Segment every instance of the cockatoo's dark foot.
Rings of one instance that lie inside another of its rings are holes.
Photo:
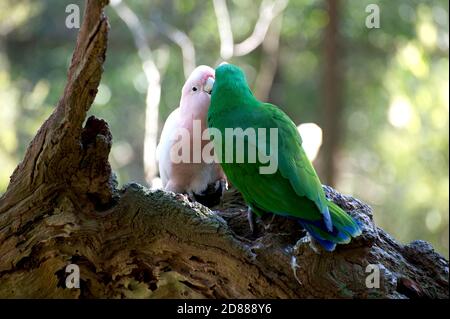
[[[226,180],[219,180],[213,183],[207,185],[207,187],[201,194],[193,193],[194,199],[205,206],[210,207],[210,208],[217,205],[221,203],[222,197],[224,192],[228,189],[228,185]]]
[[[196,202],[195,194],[192,192],[187,192],[186,195],[188,197],[189,201],[194,202]]]
[[[223,179],[222,179],[217,182],[216,183],[216,184],[219,183],[219,186],[222,192],[222,196],[228,189],[228,184],[227,180]]]
[[[218,181],[219,185],[219,189],[221,190],[221,195],[219,204],[222,205],[223,203],[224,194],[228,189],[228,184],[227,180],[223,179],[222,179]]]

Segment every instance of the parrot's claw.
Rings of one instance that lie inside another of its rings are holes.
[[[270,222],[269,222],[266,224],[264,224],[264,229],[267,230],[270,228],[275,219],[275,216],[277,215],[273,214],[271,219]]]
[[[249,207],[248,206],[247,213],[247,218],[249,223],[250,229],[252,236],[256,236],[256,231],[257,229],[255,220],[253,214],[252,209]]]
[[[321,253],[322,249],[320,245],[313,237],[308,234],[308,235],[310,239],[310,247],[317,255],[321,255]]]
[[[293,255],[291,259],[291,269],[293,270],[294,276],[297,281],[300,285],[303,285],[301,281],[298,277],[297,272],[297,268],[299,268],[296,257]]]

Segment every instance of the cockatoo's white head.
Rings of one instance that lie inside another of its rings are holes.
[[[184,109],[188,108],[189,109],[196,108],[198,110],[205,110],[209,107],[211,91],[214,83],[215,75],[215,71],[210,67],[205,65],[201,65],[196,68],[190,75],[186,81],[182,89],[182,94],[180,103],[180,107]]]

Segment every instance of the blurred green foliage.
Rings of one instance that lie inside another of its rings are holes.
[[[340,13],[341,53],[340,59],[343,72],[344,142],[339,152],[338,190],[360,198],[374,207],[376,222],[403,242],[419,239],[430,241],[440,253],[448,256],[449,134],[449,29],[447,1],[389,0],[348,0],[342,2]],[[66,5],[73,3],[83,6],[82,1],[30,0],[3,0],[0,4],[0,194],[5,191],[11,174],[37,130],[52,111],[62,93],[77,31],[65,27]],[[146,79],[130,32],[114,11],[108,7],[111,29],[105,69],[98,95],[90,112],[108,120],[115,138],[110,159],[121,183],[133,180],[144,184],[142,161],[145,111]],[[323,31],[328,21],[324,1],[291,0],[283,18],[277,71],[270,95],[271,101],[282,107],[296,123],[309,122],[320,123],[322,97],[323,55]],[[196,46],[197,64],[215,65],[219,59],[220,42],[212,2],[206,1],[127,0],[127,4],[134,10],[144,24],[157,64],[164,67],[160,111],[161,123],[177,105],[184,76],[180,49],[154,27],[158,17],[186,33]],[[251,33],[258,14],[258,2],[247,0],[228,1],[235,41],[241,41]],[[230,60],[244,68],[252,84],[255,79],[263,55],[260,48],[250,55]],[[381,29],[365,28],[366,6],[371,3],[379,4],[381,11]]]

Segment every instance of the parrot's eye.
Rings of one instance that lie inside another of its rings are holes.
[[[198,90],[198,88],[194,86],[193,88],[192,86],[192,91],[194,91],[194,92]]]

